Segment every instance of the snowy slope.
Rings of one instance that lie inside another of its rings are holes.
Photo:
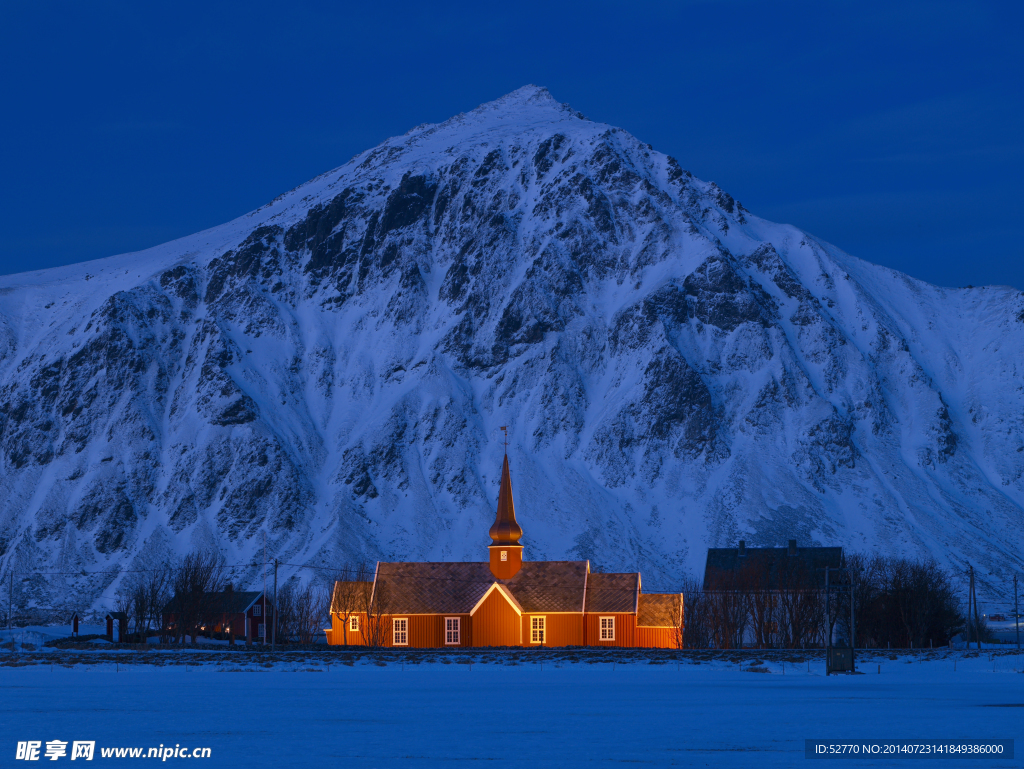
[[[196,546],[217,546],[231,565],[261,559],[265,531],[270,554],[290,563],[333,565],[362,558],[482,560],[497,490],[501,425],[510,424],[513,479],[528,558],[589,558],[598,569],[642,569],[647,589],[673,588],[684,571],[702,571],[706,546],[780,544],[790,537],[862,550],[935,556],[952,568],[980,567],[983,591],[1001,593],[1024,540],[1024,397],[1017,368],[1024,360],[1024,296],[1010,288],[941,289],[853,258],[793,227],[760,220],[721,190],[619,129],[589,121],[532,85],[439,125],[417,126],[233,222],[150,250],[68,267],[0,278],[0,549],[3,571],[139,569]],[[117,574],[35,578],[20,584],[41,605],[61,605],[113,595]],[[236,580],[256,580],[256,566],[238,569]]]

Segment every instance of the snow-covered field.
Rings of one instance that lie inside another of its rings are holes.
[[[942,652],[930,658],[880,655],[862,659],[863,675],[824,677],[820,661],[790,663],[744,655],[743,661],[684,657],[678,664],[554,662],[519,664],[486,663],[458,664],[471,658],[410,656],[384,664],[314,654],[278,655],[273,663],[261,663],[262,656],[197,653],[206,664],[140,665],[141,655],[124,654],[124,660],[63,667],[73,657],[56,655],[53,668],[38,654],[27,667],[0,667],[0,728],[2,765],[13,764],[17,740],[94,740],[101,747],[178,745],[211,748],[211,766],[243,766],[263,755],[268,766],[431,767],[466,765],[563,767],[609,765],[748,767],[794,766],[804,762],[804,739],[1018,739],[1024,736],[1024,676],[1017,655],[968,655]],[[967,760],[970,766],[1019,766],[1016,760]],[[902,765],[902,761],[846,760],[844,766]]]

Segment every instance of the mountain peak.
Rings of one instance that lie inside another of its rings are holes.
[[[440,126],[464,125],[470,123],[492,124],[493,120],[524,122],[540,122],[574,120],[588,120],[585,116],[568,105],[557,101],[545,87],[533,85],[526,85],[492,101],[484,103],[467,113],[459,114]]]
[[[484,103],[474,111],[516,108],[523,106],[541,106],[559,109],[565,106],[555,100],[547,88],[540,86],[528,84],[490,102]]]
[[[545,87],[528,84],[491,102],[486,103],[477,108],[474,112],[498,110],[507,111],[520,111],[524,109],[539,109],[562,113],[577,119],[588,120],[583,114],[572,108],[569,104],[558,102]]]

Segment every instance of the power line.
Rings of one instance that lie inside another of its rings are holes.
[[[616,586],[595,587],[588,584],[583,588],[574,585],[556,584],[518,580],[511,587],[522,589],[544,589],[564,591],[575,591],[582,588],[588,593],[618,593],[635,595],[641,585],[620,587]],[[87,572],[18,572],[26,577],[35,576],[69,575],[82,576],[104,574],[115,574],[150,573],[164,571],[174,571],[173,566],[157,569],[147,569],[116,571],[110,570]],[[490,585],[497,581],[495,578],[485,579],[463,578],[447,576],[417,576],[410,578],[421,581],[427,580],[438,582],[482,585]],[[281,562],[279,565],[300,569],[305,569],[347,576],[353,570]],[[682,593],[682,590],[668,590],[648,588],[648,592],[641,595]],[[241,568],[259,568],[260,562],[245,564],[223,565],[224,569]],[[92,600],[116,601],[118,597],[102,594]],[[54,609],[58,607],[29,606],[24,608],[42,609],[47,608]]]

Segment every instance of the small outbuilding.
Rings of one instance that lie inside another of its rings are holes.
[[[69,619],[69,623],[71,626],[71,637],[76,638],[79,636],[79,624],[81,619],[80,615],[77,611],[72,613],[71,617]]]
[[[127,635],[128,629],[128,618],[126,612],[111,612],[106,615],[106,634],[107,640],[113,643],[121,643]]]

